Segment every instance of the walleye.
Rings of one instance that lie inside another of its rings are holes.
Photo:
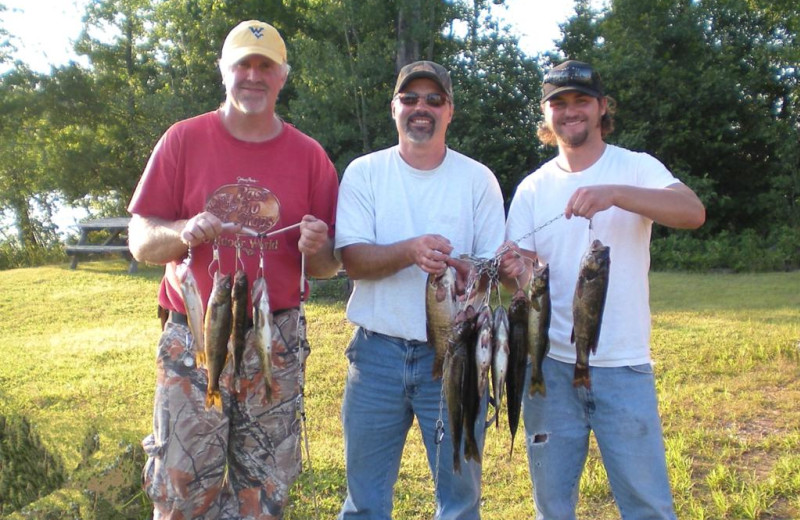
[[[262,277],[258,277],[253,283],[251,296],[253,307],[253,329],[254,343],[259,359],[261,371],[265,382],[265,390],[267,402],[271,400],[272,384],[272,364],[271,360],[272,344],[273,316],[270,309],[266,280]]]
[[[507,312],[502,305],[498,305],[495,310],[493,318],[492,351],[492,362],[491,373],[492,385],[494,396],[496,415],[496,424],[499,429],[499,411],[502,403],[503,389],[505,384],[508,365],[509,351],[509,324]]]
[[[533,397],[537,391],[546,397],[545,381],[542,371],[542,365],[545,357],[549,351],[550,344],[549,339],[549,331],[551,316],[551,304],[549,286],[549,264],[541,264],[537,262],[533,269],[533,275],[528,322],[529,346],[529,354],[532,365],[529,388],[529,396]]]
[[[206,362],[204,348],[204,310],[202,298],[196,281],[187,263],[183,262],[177,266],[176,273],[178,277],[188,323],[188,326],[194,340],[194,344],[196,363],[197,367],[205,366]]]
[[[610,261],[610,247],[604,246],[600,240],[594,240],[581,261],[578,280],[576,285],[573,303],[573,329],[570,341],[576,345],[576,362],[573,383],[574,387],[583,386],[587,388],[591,387],[590,375],[588,370],[590,352],[595,353],[597,348],[609,279]]]
[[[228,352],[228,341],[230,337],[232,327],[231,274],[221,275],[218,271],[214,277],[214,282],[205,317],[204,337],[206,362],[208,373],[208,382],[206,400],[206,409],[214,407],[222,411],[222,403],[219,385],[219,378],[227,360]]]
[[[509,455],[513,455],[513,446],[515,434],[518,427],[524,390],[524,384],[527,361],[528,345],[528,316],[530,309],[530,302],[524,290],[520,289],[513,295],[508,311],[509,325],[509,350],[508,369],[506,383],[509,427],[511,432],[511,451]]]
[[[432,374],[434,379],[442,378],[442,370],[453,326],[456,311],[455,278],[453,270],[448,267],[441,275],[428,274],[426,286],[426,326],[428,343],[435,348],[435,356]]]
[[[243,270],[238,269],[233,277],[232,296],[232,319],[231,342],[233,346],[233,350],[234,372],[237,376],[241,376],[241,368],[245,347],[245,338],[247,330],[247,314],[248,284],[247,275]]]

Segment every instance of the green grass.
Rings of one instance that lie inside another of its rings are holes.
[[[680,519],[800,519],[800,329],[800,272],[743,275],[654,273],[650,278],[653,319],[653,348],[670,475]],[[147,503],[138,488],[138,474],[144,459],[138,443],[150,430],[153,389],[154,348],[160,331],[154,304],[161,270],[143,266],[137,275],[127,275],[124,261],[84,262],[73,272],[65,265],[0,271],[0,415],[26,417],[49,451],[61,459],[70,478],[62,489],[3,519],[42,518],[114,519],[119,518],[147,518]],[[307,411],[312,471],[306,471],[296,486],[288,520],[315,518],[314,497],[319,502],[320,518],[334,518],[345,492],[341,429],[339,411],[346,370],[344,351],[353,329],[344,316],[344,304],[335,281],[317,285],[307,308],[312,354],[308,362]],[[518,433],[511,459],[508,430],[491,428],[486,437],[482,513],[485,520],[532,518],[533,507],[521,429]],[[395,518],[413,520],[433,517],[432,485],[416,425],[410,433],[396,490]],[[619,518],[594,443],[581,484],[579,518],[601,520]]]

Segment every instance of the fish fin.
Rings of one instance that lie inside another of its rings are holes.
[[[267,381],[265,377],[265,402],[269,404],[272,400],[272,392],[271,381]]]
[[[530,382],[529,389],[529,397],[533,397],[536,393],[540,393],[543,397],[546,396],[546,390],[545,383],[543,378],[539,377],[534,378],[532,377]]]
[[[592,388],[591,387],[591,381],[590,376],[588,371],[588,367],[583,367],[576,364],[575,369],[573,381],[573,387],[583,386],[588,389]]]
[[[222,403],[220,391],[216,390],[209,393],[207,393],[205,402],[206,410],[213,408],[220,412],[222,411]]]
[[[205,354],[202,350],[198,350],[196,353],[195,359],[197,367],[205,367],[206,365],[206,358]]]
[[[464,456],[465,460],[473,460],[479,464],[483,463],[481,462],[481,455],[476,442],[474,440],[471,442],[468,440],[465,444],[465,454]]]
[[[453,464],[453,468],[455,473],[460,474],[461,472],[461,459],[460,454],[456,452],[455,454],[454,452]]]

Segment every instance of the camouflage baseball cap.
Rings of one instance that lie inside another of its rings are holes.
[[[394,95],[402,91],[410,81],[420,78],[426,78],[436,82],[452,102],[453,96],[452,82],[449,72],[442,66],[436,63],[429,61],[418,61],[406,65],[400,70],[394,91]]]

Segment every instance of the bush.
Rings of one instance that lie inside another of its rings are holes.
[[[702,239],[680,232],[674,232],[663,238],[654,239],[651,245],[651,265],[654,270],[688,270],[693,271],[730,270],[736,272],[753,272],[786,271],[800,268],[800,229],[795,229],[789,226],[782,226],[770,231],[767,235],[759,234],[753,230],[746,230],[737,236],[724,231],[713,237]]]
[[[44,247],[38,246],[23,246],[16,242],[7,240],[0,243],[0,270],[3,270],[26,267],[32,267],[67,262],[67,256],[61,244],[55,243]]]

